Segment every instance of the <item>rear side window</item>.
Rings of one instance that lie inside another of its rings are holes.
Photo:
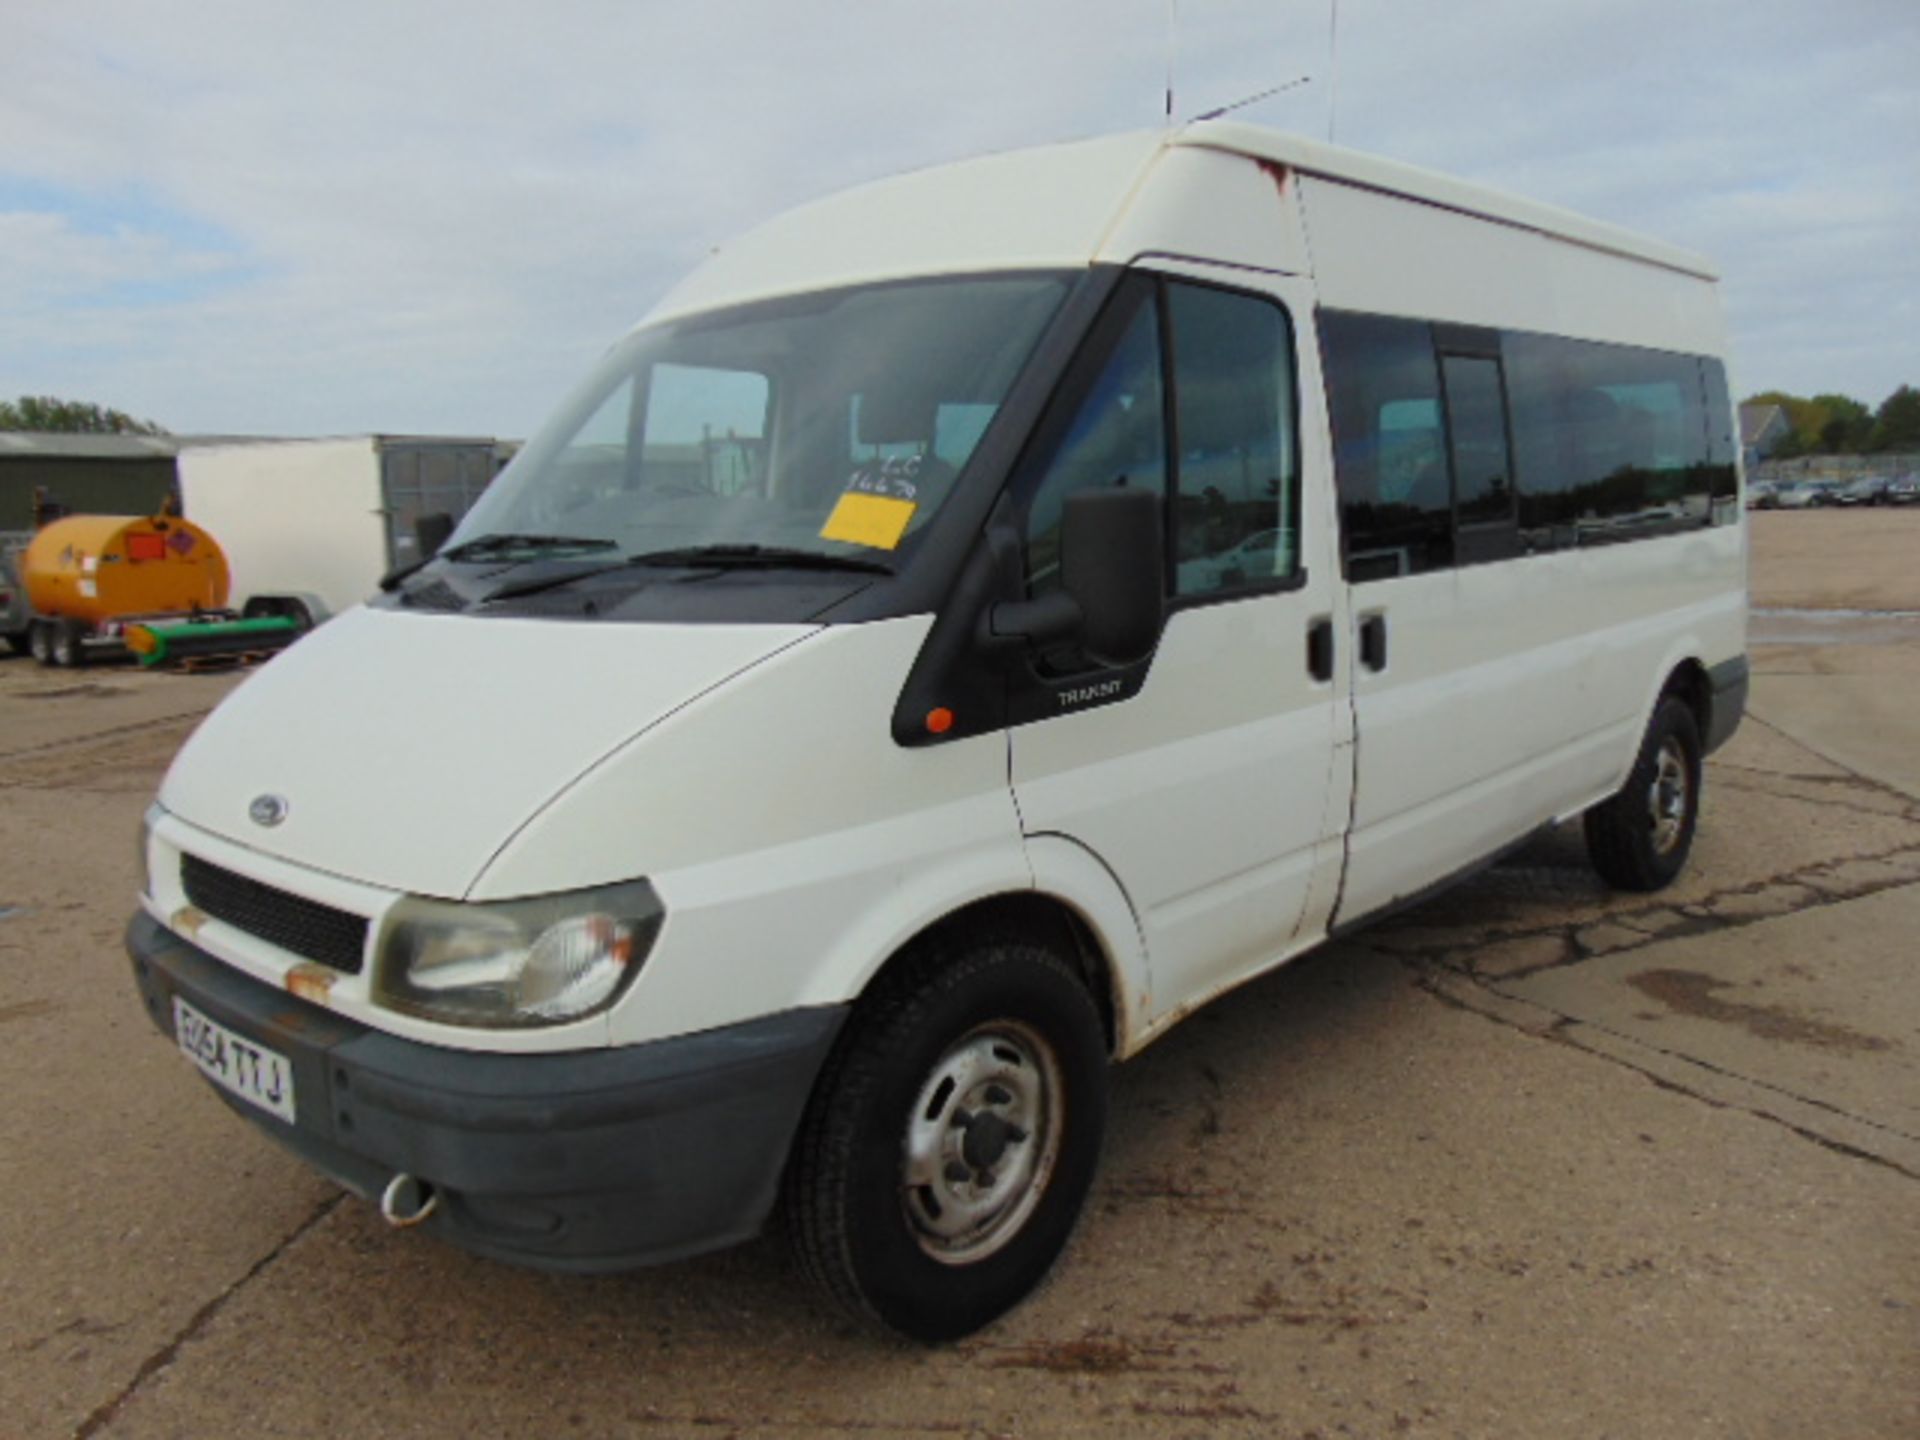
[[[1421,573],[1451,566],[1454,558],[1452,496],[1438,371],[1430,328],[1425,322],[1344,312],[1322,312],[1320,329],[1348,578],[1355,582]]]
[[[1509,335],[1504,347],[1513,384],[1520,487],[1520,523],[1534,548],[1556,548],[1624,539],[1707,523],[1716,486],[1716,459],[1709,431],[1706,378],[1699,358],[1633,347],[1532,335]]]

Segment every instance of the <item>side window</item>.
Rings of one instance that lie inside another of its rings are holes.
[[[1635,538],[1707,522],[1715,474],[1699,359],[1627,346],[1535,336],[1513,336],[1507,347],[1513,393],[1522,526],[1537,549]]]
[[[1425,322],[1342,312],[1322,312],[1320,328],[1348,580],[1358,582],[1416,574],[1453,565],[1452,495],[1442,422],[1440,386],[1430,327]]]
[[[1159,329],[1154,304],[1148,299],[1139,309],[1080,407],[1045,471],[1030,503],[1026,549],[1029,592],[1039,596],[1059,585],[1060,527],[1063,503],[1074,491],[1097,486],[1130,486],[1165,494],[1166,448]]]
[[[1446,397],[1458,523],[1463,526],[1513,520],[1514,494],[1506,424],[1506,409],[1498,360],[1449,354],[1441,362]]]
[[[1167,287],[1174,384],[1177,488],[1172,519],[1176,594],[1205,594],[1254,586],[1291,576],[1298,568],[1298,495],[1290,334],[1284,310],[1267,300],[1172,282]]]

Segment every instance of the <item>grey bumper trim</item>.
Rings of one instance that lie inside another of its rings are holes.
[[[129,924],[126,941],[143,1002],[161,1033],[172,1036],[175,993],[217,1021],[286,1055],[293,1068],[298,1122],[291,1126],[215,1089],[239,1113],[351,1190],[372,1197],[399,1171],[433,1183],[444,1202],[425,1228],[466,1249],[539,1268],[586,1271],[632,1268],[718,1248],[757,1234],[773,1207],[786,1157],[812,1084],[846,1016],[843,1005],[790,1010],[720,1029],[623,1048],[546,1054],[475,1053],[422,1044],[377,1031],[246,977],[139,913]]]
[[[1713,753],[1727,742],[1736,731],[1744,715],[1749,689],[1749,662],[1744,654],[1709,668],[1708,675],[1711,692],[1708,734],[1704,738],[1705,753]]]

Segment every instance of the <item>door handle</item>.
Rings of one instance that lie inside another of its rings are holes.
[[[1388,637],[1385,613],[1375,613],[1362,619],[1359,629],[1359,656],[1362,663],[1369,671],[1379,672],[1386,668],[1388,656]]]
[[[1307,667],[1312,680],[1325,684],[1331,681],[1334,673],[1335,651],[1334,625],[1331,617],[1318,617],[1309,624],[1307,632]]]

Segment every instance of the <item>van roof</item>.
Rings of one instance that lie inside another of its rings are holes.
[[[1220,121],[1191,123],[1169,137],[1168,144],[1223,150],[1394,195],[1533,230],[1708,279],[1719,279],[1716,267],[1703,256],[1561,208],[1429,170],[1280,131],[1244,123]]]
[[[1248,193],[1226,171],[1197,163],[1208,153],[1238,157],[1553,237],[1705,280],[1718,278],[1710,262],[1694,254],[1555,207],[1404,164],[1254,125],[1206,120],[1171,131],[1135,132],[1004,152],[912,171],[848,188],[781,214],[722,246],[665,297],[648,318],[655,321],[722,305],[878,280],[980,270],[1075,268],[1106,258],[1124,263],[1158,249],[1156,227],[1173,217],[1246,205]]]

